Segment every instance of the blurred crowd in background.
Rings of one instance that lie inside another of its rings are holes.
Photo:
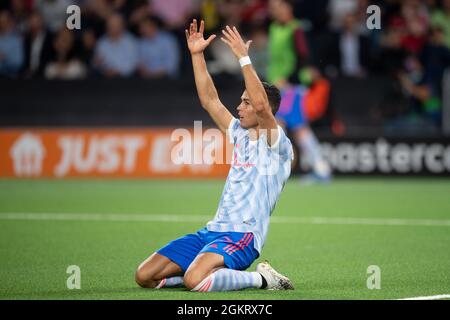
[[[261,77],[273,83],[301,82],[306,73],[299,72],[305,67],[314,67],[328,78],[344,77],[363,78],[381,74],[391,76],[411,100],[412,108],[418,108],[427,114],[432,121],[439,122],[444,71],[450,64],[450,0],[296,0],[77,0],[0,0],[0,77],[12,78],[81,79],[88,77],[107,77],[178,78],[191,74],[190,59],[185,43],[184,31],[193,17],[205,19],[205,34],[218,33],[225,25],[236,26],[246,38],[254,40],[250,52],[253,63]],[[222,41],[214,41],[206,53],[209,69],[212,74],[240,77],[240,67],[230,50],[225,50]],[[70,31],[66,28],[67,6],[77,4],[81,9],[81,30]],[[367,28],[367,7],[374,4],[381,8],[381,30]]]

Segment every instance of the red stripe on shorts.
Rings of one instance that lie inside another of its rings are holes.
[[[249,238],[251,238],[251,233],[247,233],[242,239],[235,244],[233,248],[228,251],[227,253],[231,255],[232,254],[238,250],[241,250],[246,246],[245,243],[248,242]]]

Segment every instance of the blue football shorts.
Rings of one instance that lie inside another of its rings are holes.
[[[259,257],[259,253],[254,247],[254,235],[250,232],[246,233],[238,232],[217,232],[209,231],[204,227],[195,233],[186,235],[170,242],[165,246],[156,252],[161,254],[180,266],[185,273],[189,266],[199,253],[211,252],[224,256],[224,263],[227,268],[237,270],[245,270]]]

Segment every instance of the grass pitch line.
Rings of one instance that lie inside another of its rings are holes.
[[[376,225],[399,226],[450,226],[450,220],[440,219],[409,219],[387,218],[361,218],[339,217],[311,217],[307,218],[293,217],[278,217],[276,216],[270,219],[272,222],[285,223],[298,223],[309,224],[348,225]]]
[[[397,300],[435,300],[446,299],[450,299],[450,294],[443,294],[439,295],[427,296],[415,297],[399,299]]]
[[[163,215],[141,214],[110,214],[88,213],[0,213],[0,220],[38,220],[61,221],[112,221],[135,222],[172,222],[176,223],[191,222],[201,222],[205,223],[213,218],[213,215]],[[378,218],[355,218],[337,217],[333,218],[319,217],[289,217],[275,216],[271,218],[271,223],[287,223],[329,225],[369,225],[392,226],[429,226],[450,227],[450,220],[440,219],[402,219],[388,218],[384,219]]]

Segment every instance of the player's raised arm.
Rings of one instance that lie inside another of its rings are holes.
[[[225,132],[233,118],[231,114],[221,102],[211,77],[207,70],[206,63],[203,52],[209,44],[213,41],[216,36],[212,35],[207,39],[205,40],[203,35],[204,29],[204,21],[202,20],[198,30],[197,21],[194,19],[190,26],[189,30],[185,30],[188,47],[191,54],[194,73],[196,86],[201,104],[207,111],[221,131]]]
[[[224,36],[220,39],[229,46],[243,67],[242,66],[246,89],[250,99],[252,106],[255,110],[258,123],[260,128],[267,130],[267,136],[268,144],[271,145],[278,139],[278,126],[269,103],[268,98],[262,83],[250,62],[248,55],[249,48],[252,41],[251,40],[244,43],[238,31],[235,27],[231,28],[228,25],[222,32]]]

